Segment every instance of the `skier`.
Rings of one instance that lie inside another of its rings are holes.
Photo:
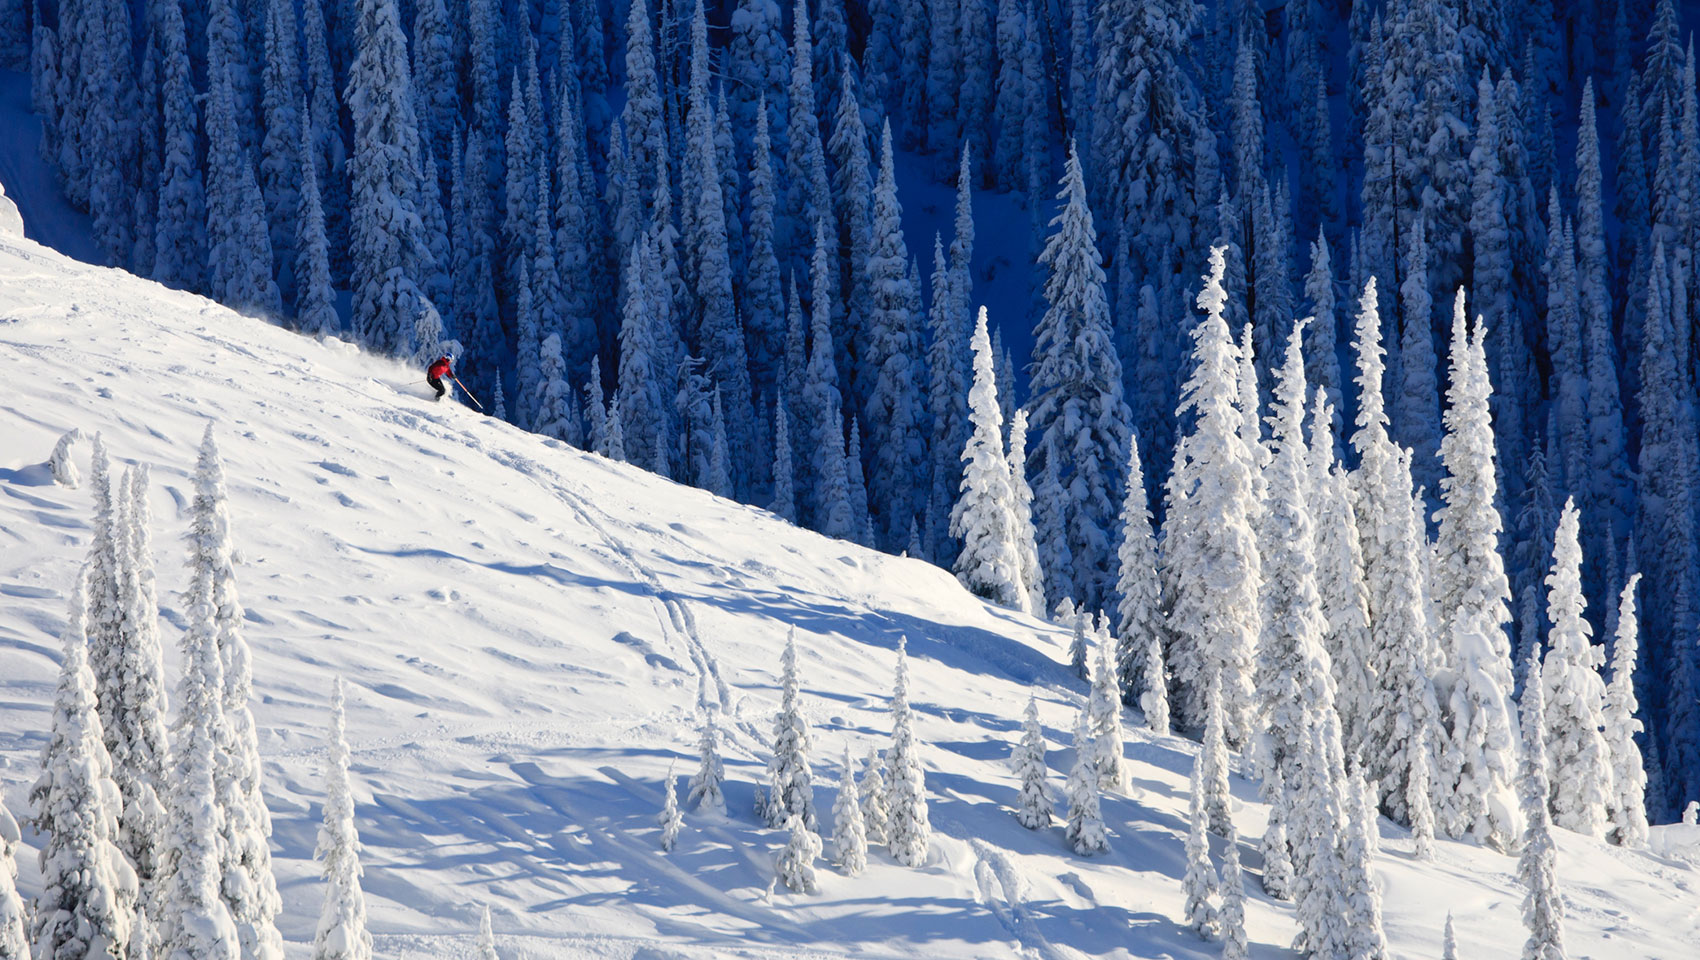
[[[442,380],[446,377],[454,380],[450,357],[444,354],[431,363],[427,372],[427,383],[436,390],[435,400],[440,401],[446,392],[446,388]]]

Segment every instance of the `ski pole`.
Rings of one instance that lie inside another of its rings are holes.
[[[481,412],[483,410],[482,406],[470,392],[455,376],[451,374],[451,378],[473,402]]]

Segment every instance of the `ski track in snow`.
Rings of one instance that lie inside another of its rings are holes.
[[[1083,859],[1068,852],[1059,827],[1027,832],[1010,815],[1016,785],[1005,763],[1029,691],[1036,691],[1058,783],[1070,754],[1062,745],[1083,689],[1064,666],[1065,632],[969,598],[947,572],[799,531],[757,511],[525,433],[411,391],[417,369],[289,334],[115,271],[79,265],[26,241],[0,236],[0,376],[14,388],[0,403],[0,798],[18,812],[35,772],[57,665],[66,587],[88,546],[87,444],[75,448],[83,489],[56,488],[41,461],[68,426],[103,431],[118,463],[153,463],[154,530],[169,689],[175,689],[184,526],[194,445],[211,419],[224,454],[255,675],[255,699],[289,960],[306,960],[323,890],[313,852],[320,810],[325,687],[334,672],[349,679],[349,728],[371,924],[381,953],[424,960],[465,956],[481,901],[491,904],[504,958],[959,960],[1219,956],[1178,921],[1186,781],[1197,747],[1187,740],[1128,733],[1134,793],[1104,798],[1111,854]],[[887,746],[892,658],[898,635],[908,635],[914,709],[936,833],[926,865],[904,869],[875,847],[865,874],[849,879],[821,860],[818,896],[769,889],[783,836],[751,817],[778,693],[776,663],[788,626],[798,633],[822,830],[828,830],[840,753]],[[1689,960],[1700,937],[1700,871],[1676,859],[1611,848],[1560,831],[1558,843],[1572,954],[1604,960]],[[1383,823],[1385,918],[1396,957],[1439,956],[1439,923],[1453,909],[1466,954],[1513,956],[1523,940],[1514,859],[1443,841],[1434,864],[1411,862],[1400,831]],[[688,810],[676,850],[659,850],[655,817],[669,767],[682,788],[694,766],[700,716],[721,711],[729,816]],[[1292,908],[1264,898],[1248,877],[1248,932],[1258,960],[1291,956]],[[1263,814],[1253,785],[1235,776],[1235,809],[1249,871]],[[32,851],[20,851],[20,884],[27,894],[40,882]]]

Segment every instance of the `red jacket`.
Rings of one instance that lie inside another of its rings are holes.
[[[432,363],[428,369],[428,377],[432,379],[439,379],[446,376],[452,376],[451,363],[450,359],[446,356],[440,358]]]

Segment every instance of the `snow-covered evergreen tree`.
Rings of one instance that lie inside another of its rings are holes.
[[[1555,535],[1552,571],[1546,579],[1548,594],[1549,647],[1541,671],[1545,748],[1552,791],[1551,801],[1553,824],[1590,836],[1603,838],[1607,824],[1606,807],[1615,792],[1608,748],[1601,731],[1606,690],[1598,670],[1604,663],[1604,651],[1590,642],[1592,627],[1584,617],[1584,600],[1581,583],[1582,552],[1579,540],[1579,513],[1572,498],[1567,501]]]
[[[1072,141],[1058,197],[1065,205],[1051,223],[1054,229],[1039,260],[1049,270],[1043,293],[1048,308],[1036,326],[1030,378],[1032,429],[1044,439],[1046,457],[1055,454],[1060,460],[1055,469],[1068,499],[1063,509],[1072,564],[1065,566],[1045,557],[1044,565],[1053,595],[1073,597],[1093,610],[1109,606],[1115,582],[1114,530],[1123,486],[1116,465],[1128,447],[1132,417],[1123,397],[1122,366],[1115,349],[1100,257],[1080,159]]]
[[[1099,615],[1095,639],[1098,655],[1092,679],[1088,710],[1090,719],[1094,762],[1098,777],[1098,790],[1122,792],[1127,777],[1122,718],[1122,692],[1111,654],[1113,642],[1104,617]]]
[[[884,844],[889,842],[890,813],[885,780],[881,771],[882,765],[878,750],[871,745],[863,765],[859,791],[864,822],[869,843]]]
[[[1338,320],[1332,260],[1326,234],[1319,231],[1317,239],[1310,244],[1311,268],[1304,281],[1304,296],[1312,322],[1307,328],[1304,346],[1306,380],[1323,394],[1330,406],[1337,411],[1344,409],[1338,353]]]
[[[1088,634],[1090,619],[1084,608],[1076,606],[1071,598],[1065,598],[1058,610],[1058,620],[1072,625],[1072,634],[1068,654],[1071,671],[1082,680],[1090,681]]]
[[[1325,621],[1323,645],[1329,656],[1335,689],[1334,702],[1339,712],[1341,729],[1347,732],[1346,750],[1356,754],[1362,738],[1362,718],[1367,718],[1373,681],[1368,669],[1370,634],[1361,540],[1351,500],[1348,474],[1337,462],[1334,446],[1333,410],[1322,396],[1313,404],[1311,466],[1315,502],[1317,579]]]
[[[773,746],[769,766],[769,787],[766,817],[770,826],[777,828],[785,826],[790,816],[800,816],[804,827],[812,831],[816,822],[810,765],[809,730],[801,711],[795,627],[789,631],[781,663],[781,705],[773,724]]]
[[[1264,865],[1262,884],[1264,891],[1276,900],[1292,900],[1294,882],[1293,867],[1286,829],[1287,810],[1292,803],[1280,774],[1280,766],[1274,768],[1275,781],[1271,786],[1271,792],[1276,799],[1271,802],[1269,816],[1260,845]]]
[[[1197,762],[1202,770],[1203,803],[1208,814],[1210,830],[1220,836],[1228,837],[1233,829],[1230,810],[1231,792],[1229,783],[1231,758],[1225,736],[1225,714],[1219,681],[1213,679],[1206,691],[1206,710],[1201,747]]]
[[[875,521],[878,542],[889,545],[901,542],[917,510],[915,479],[925,476],[921,423],[921,395],[916,369],[921,335],[910,303],[915,294],[907,274],[909,259],[901,228],[889,124],[881,140],[881,157],[873,204],[873,246],[868,263],[869,311],[866,322],[862,382],[867,384],[864,410],[871,450],[869,502],[880,507]]]
[[[856,876],[866,867],[868,839],[855,778],[855,770],[847,743],[844,752],[838,793],[833,806],[833,841],[836,858],[842,870],[849,876]]]
[[[1381,917],[1381,893],[1374,874],[1372,861],[1378,841],[1376,818],[1371,790],[1359,774],[1354,773],[1342,783],[1343,831],[1340,840],[1342,895],[1345,912],[1342,918],[1349,956],[1366,960],[1388,960],[1389,954]]]
[[[420,196],[419,171],[423,169],[405,41],[399,23],[396,0],[359,0],[356,24],[358,54],[348,73],[347,104],[353,120],[354,150],[348,160],[350,192],[350,233],[353,251],[353,329],[358,343],[380,353],[401,354],[408,352],[411,322],[422,294],[423,265],[429,257],[418,212]]]
[[[1645,805],[1647,778],[1641,752],[1634,735],[1644,728],[1636,715],[1640,707],[1636,696],[1634,675],[1639,653],[1639,635],[1635,596],[1641,573],[1629,574],[1621,593],[1613,649],[1611,682],[1607,688],[1603,713],[1605,739],[1609,750],[1613,791],[1607,803],[1610,826],[1607,838],[1621,846],[1638,846],[1647,843],[1648,827]]]
[[[688,802],[696,805],[698,811],[724,815],[726,807],[721,784],[724,779],[724,771],[719,751],[716,713],[711,707],[706,713],[701,737],[699,741],[699,765],[689,784]]]
[[[373,953],[361,880],[363,870],[359,857],[361,845],[354,819],[354,801],[349,780],[350,752],[345,733],[343,679],[338,675],[333,686],[331,720],[325,764],[326,798],[314,855],[321,863],[326,887],[312,949],[312,960],[371,960]]]
[[[288,254],[295,246],[294,222],[299,207],[298,188],[302,179],[300,142],[302,136],[303,106],[294,4],[283,0],[266,0],[264,8],[264,63],[261,71],[264,136],[260,146],[259,183],[269,224],[270,248],[277,262],[275,271],[284,300],[295,300],[294,257]]]
[[[223,893],[240,937],[243,960],[281,960],[282,941],[274,922],[282,907],[271,866],[270,841],[271,821],[263,796],[256,726],[249,705],[252,684],[250,652],[243,634],[244,613],[236,588],[230,516],[222,462],[209,423],[201,445],[193,481],[195,490],[190,509],[190,565],[193,572],[204,566],[211,570],[205,597],[196,591],[202,583],[196,571],[186,602],[211,604],[223,674],[223,723],[218,732],[215,791],[225,819],[218,848]]]
[[[774,406],[774,448],[773,481],[774,494],[769,509],[778,516],[792,523],[797,523],[798,517],[794,479],[793,452],[790,439],[789,417],[785,405],[785,397],[779,396]]]
[[[730,113],[736,130],[752,130],[758,102],[765,108],[770,129],[781,137],[787,129],[788,101],[786,87],[790,69],[788,51],[783,32],[783,10],[776,0],[738,0],[731,16],[731,39],[728,49],[726,69],[730,78]],[[785,144],[781,141],[778,152],[783,157]]]
[[[1223,960],[1246,960],[1249,955],[1245,924],[1245,894],[1243,873],[1239,855],[1237,835],[1231,829],[1225,845],[1220,877],[1222,901],[1219,913],[1220,935],[1224,945]]]
[[[300,178],[298,210],[294,223],[295,322],[298,329],[309,335],[326,336],[333,334],[340,328],[340,318],[336,312],[335,295],[330,274],[330,257],[311,129],[303,125],[297,165]]]
[[[73,445],[79,440],[83,439],[84,435],[80,428],[73,428],[63,434],[56,443],[49,459],[49,467],[55,482],[61,486],[71,489],[76,489],[82,481],[71,454]]]
[[[226,814],[217,792],[220,740],[224,726],[224,665],[219,649],[213,563],[199,562],[191,564],[191,582],[184,611],[190,621],[181,641],[183,673],[177,689],[178,715],[173,731],[173,767],[169,793],[169,822],[161,840],[164,886],[153,891],[159,918],[159,947],[164,955],[199,960],[238,960],[240,947],[236,925],[221,891],[225,875],[221,868],[219,842],[225,831]]]
[[[1025,611],[1029,606],[1015,517],[1015,495],[1010,483],[1011,465],[1005,461],[1002,417],[999,409],[987,323],[987,310],[980,308],[971,340],[974,362],[974,377],[969,399],[972,434],[961,456],[965,466],[960,495],[950,513],[950,533],[963,544],[954,566],[958,579],[972,592],[1007,607]]]
[[[1410,813],[1414,857],[1419,860],[1429,861],[1434,859],[1434,832],[1435,826],[1434,805],[1431,795],[1431,770],[1433,763],[1427,727],[1420,727],[1413,751],[1415,756],[1407,786],[1406,802]]]
[[[1160,643],[1165,630],[1156,546],[1137,438],[1130,430],[1127,481],[1121,516],[1121,541],[1118,551],[1118,607],[1116,665],[1124,699],[1131,703],[1143,702],[1144,694],[1156,687],[1167,686],[1160,668],[1155,678],[1147,674],[1146,652],[1154,641]]]
[[[1194,762],[1189,793],[1189,832],[1185,847],[1186,869],[1183,879],[1183,888],[1185,895],[1184,918],[1193,931],[1206,940],[1216,939],[1220,931],[1220,921],[1217,908],[1212,902],[1218,891],[1218,875],[1210,860],[1208,828],[1209,817],[1206,810],[1201,762]]]
[[[206,201],[202,168],[197,160],[198,114],[188,45],[182,11],[177,3],[161,4],[154,26],[159,51],[161,95],[161,160],[155,205],[153,278],[164,285],[196,291],[202,289],[206,256]],[[143,191],[155,188],[153,184],[142,184]]]
[[[120,795],[105,746],[93,672],[89,669],[86,607],[90,570],[80,571],[71,593],[67,622],[62,635],[63,653],[47,741],[42,751],[42,772],[30,789],[31,826],[45,838],[40,857],[42,876],[34,904],[31,940],[37,960],[85,960],[90,957],[122,960],[127,954],[139,892],[135,873],[119,848]]]
[[[280,294],[271,274],[272,254],[262,197],[254,175],[253,161],[242,136],[246,115],[239,112],[232,74],[246,69],[245,64],[210,66],[205,125],[208,140],[206,205],[211,296],[236,310],[275,316],[281,309]]]
[[[1529,932],[1522,955],[1524,960],[1562,960],[1566,956],[1563,944],[1563,905],[1557,884],[1556,857],[1548,808],[1550,792],[1546,748],[1543,683],[1529,682],[1524,687],[1522,702],[1522,737],[1524,746],[1519,767],[1518,788],[1521,810],[1525,823],[1518,863],[1518,879],[1525,889],[1523,917]],[[1540,673],[1537,651],[1531,651],[1526,673],[1532,679]]]
[[[1168,520],[1166,558],[1176,589],[1169,620],[1174,637],[1169,660],[1181,693],[1180,713],[1182,726],[1198,727],[1204,720],[1206,690],[1220,682],[1228,742],[1243,745],[1251,732],[1253,653],[1259,631],[1258,589],[1260,570],[1257,540],[1252,526],[1254,454],[1244,444],[1241,422],[1238,354],[1224,318],[1227,296],[1222,284],[1226,251],[1219,246],[1211,251],[1211,268],[1197,302],[1206,315],[1191,331],[1195,342],[1193,371],[1183,388],[1178,417],[1191,417],[1194,428],[1177,443],[1171,486],[1177,491]]]
[[[145,465],[128,468],[113,494],[119,504],[111,531],[116,549],[116,593],[118,620],[111,631],[91,632],[89,658],[95,677],[103,734],[121,796],[118,844],[135,869],[145,890],[160,869],[158,842],[164,828],[165,811],[162,805],[167,765],[166,699],[147,496],[148,471]]]
[[[538,397],[535,405],[536,413],[532,428],[534,432],[564,441],[577,432],[570,410],[571,390],[566,378],[566,365],[563,356],[561,338],[558,333],[549,333],[542,342],[539,369]]]
[[[1074,758],[1065,787],[1068,810],[1065,826],[1065,838],[1077,854],[1087,855],[1108,850],[1108,841],[1100,803],[1100,776],[1097,760],[1097,746],[1091,731],[1089,709],[1083,706],[1078,715],[1074,730],[1073,750]]]
[[[620,427],[625,459],[641,465],[654,464],[659,451],[665,451],[669,445],[667,390],[661,385],[666,358],[659,355],[655,328],[667,319],[654,317],[649,287],[657,279],[645,277],[644,264],[650,259],[648,238],[642,238],[634,243],[624,281],[623,319],[619,331],[619,379],[616,399],[620,406]]]
[[[1027,829],[1039,829],[1049,826],[1054,817],[1053,806],[1047,783],[1049,774],[1045,759],[1046,743],[1039,721],[1035,696],[1031,693],[1024,717],[1022,737],[1012,755],[1012,768],[1021,782],[1015,818]]]
[[[661,830],[659,844],[664,851],[671,851],[675,845],[683,824],[677,800],[676,781],[671,763],[664,781],[664,795],[663,806],[657,820]]]
[[[30,945],[27,934],[28,919],[23,901],[18,892],[16,884],[17,872],[15,857],[21,838],[17,822],[3,804],[0,804],[0,957],[4,960],[27,960],[30,956]]]
[[[812,893],[819,892],[813,864],[822,853],[822,844],[818,835],[797,812],[790,812],[781,826],[788,831],[788,841],[776,861],[776,871],[778,879],[794,892]]]
[[[931,833],[924,779],[913,728],[913,718],[908,699],[908,675],[905,636],[899,640],[894,691],[891,704],[892,724],[892,743],[888,756],[889,779],[886,784],[888,815],[887,843],[892,856],[898,863],[908,866],[918,866],[925,862]]]
[[[1469,835],[1500,850],[1511,850],[1518,832],[1511,805],[1516,747],[1510,698],[1513,684],[1508,634],[1510,589],[1499,547],[1502,525],[1499,512],[1484,317],[1470,336],[1462,288],[1454,302],[1446,433],[1439,450],[1447,474],[1440,484],[1445,506],[1436,512],[1439,532],[1431,565],[1431,591],[1444,669],[1432,676],[1444,731],[1433,743],[1438,764],[1435,793],[1440,825],[1450,836]]]
[[[1323,644],[1326,622],[1316,581],[1315,542],[1310,496],[1309,447],[1304,430],[1306,386],[1302,345],[1306,320],[1293,326],[1275,386],[1270,425],[1274,456],[1263,475],[1267,478],[1266,509],[1260,533],[1263,545],[1262,634],[1257,647],[1255,685],[1261,734],[1257,757],[1264,776],[1266,798],[1277,805],[1284,803],[1279,784],[1301,780],[1300,760],[1308,748],[1309,711],[1329,697],[1329,665]]]
[[[1014,536],[1020,567],[1022,584],[1028,599],[1027,612],[1042,617],[1047,609],[1043,569],[1040,563],[1033,509],[1034,493],[1026,477],[1028,418],[1026,408],[1017,409],[1010,429],[1008,454],[1005,459],[1010,471],[1010,484],[1013,496]]]
[[[475,944],[474,954],[477,960],[500,960],[499,955],[496,950],[489,906],[485,904],[481,906],[480,919],[480,927]]]
[[[1432,492],[1439,487],[1440,399],[1432,322],[1433,303],[1430,288],[1430,252],[1425,238],[1426,222],[1420,214],[1411,224],[1402,272],[1405,279],[1399,289],[1399,315],[1403,328],[1398,348],[1398,377],[1391,409],[1394,436],[1402,445],[1412,448],[1413,476],[1417,485]]]

